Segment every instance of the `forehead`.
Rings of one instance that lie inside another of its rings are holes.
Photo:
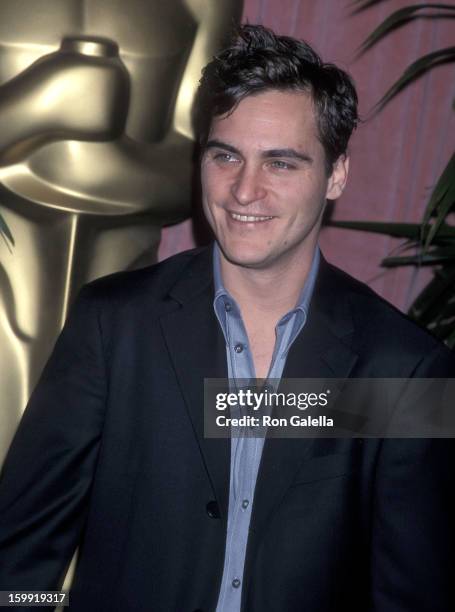
[[[308,93],[270,90],[259,94],[251,95],[243,99],[233,111],[213,119],[210,131],[210,138],[214,138],[237,145],[252,146],[260,149],[287,146],[320,148],[315,110],[312,98]]]

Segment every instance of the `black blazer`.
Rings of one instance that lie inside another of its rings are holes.
[[[57,590],[76,545],[81,546],[69,610],[84,612],[188,612],[214,612],[222,575],[228,499],[230,441],[203,438],[203,378],[226,376],[225,343],[214,314],[211,250],[203,249],[183,253],[153,267],[100,279],[82,290],[21,423],[4,466],[0,490],[0,590]],[[454,557],[454,445],[452,440],[273,440],[266,441],[256,489],[243,583],[243,612],[447,612],[452,609]],[[362,284],[322,261],[307,323],[291,349],[283,377],[396,377],[448,375],[452,361],[447,350]]]

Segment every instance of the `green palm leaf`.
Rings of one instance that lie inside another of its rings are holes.
[[[438,181],[433,191],[429,202],[424,213],[423,222],[423,227],[429,223],[431,216],[436,215],[435,221],[426,237],[424,248],[426,250],[444,222],[447,216],[455,204],[455,153],[449,161]]]
[[[413,81],[435,66],[443,63],[455,61],[455,47],[450,47],[438,50],[423,56],[414,62],[407,68],[399,79],[393,84],[380,101],[376,104],[375,111],[377,112],[383,108],[396,94]]]
[[[360,12],[369,7],[378,4],[385,0],[353,0],[352,3],[353,6],[357,5],[361,5],[356,8],[355,7],[355,12]],[[364,3],[362,6],[362,1]]]
[[[455,201],[455,181],[452,181],[449,189],[440,204],[435,222],[430,226],[431,228],[426,237],[424,247],[424,252],[429,246],[434,237],[438,232],[444,222],[446,218],[453,206]]]
[[[435,270],[434,276],[430,283],[426,286],[416,299],[410,309],[410,313],[413,318],[419,321],[424,325],[428,325],[438,314],[443,309],[445,304],[453,298],[455,291],[455,271],[452,266],[451,268],[443,268]]]
[[[423,223],[427,223],[437,207],[442,200],[449,189],[450,183],[454,180],[455,174],[455,154],[454,152],[448,163],[438,180],[424,213]]]
[[[412,5],[405,7],[394,12],[385,19],[365,40],[360,47],[360,53],[362,53],[372,46],[388,33],[399,26],[403,25],[412,19],[420,17],[441,17],[443,18],[447,16],[447,11],[455,11],[455,6],[443,3],[426,3]],[[418,13],[424,10],[429,10],[436,11],[429,14],[427,13],[420,15]],[[440,14],[439,11],[446,11]]]
[[[336,222],[328,222],[330,226],[378,233],[406,240],[403,244],[395,250],[394,254],[384,259],[380,264],[385,267],[408,266],[433,266],[433,277],[416,299],[409,310],[409,315],[451,347],[455,347],[455,226],[450,224],[450,213],[455,211],[455,153],[449,161],[433,190],[420,224],[400,223],[340,221]],[[375,44],[383,37],[411,20],[423,17],[452,19],[455,15],[455,5],[444,3],[416,3],[392,12],[365,40],[360,47],[360,54]],[[395,95],[412,82],[437,65],[455,61],[455,47],[447,47],[428,54],[418,59],[408,66],[401,76],[389,89],[376,105],[372,114],[377,114]],[[354,14],[386,0],[353,0]]]
[[[381,263],[382,266],[387,267],[395,267],[405,265],[423,266],[441,264],[452,262],[455,264],[455,245],[445,248],[439,248],[433,249],[425,254],[421,253],[407,256],[391,256],[384,259]]]

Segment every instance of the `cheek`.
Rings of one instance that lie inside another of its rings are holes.
[[[202,172],[201,176],[202,196],[202,204],[204,213],[207,220],[214,230],[214,225],[219,216],[219,213],[217,204],[221,199],[219,187],[213,173]]]
[[[216,171],[212,168],[209,167],[201,170],[201,181],[202,189],[204,200],[208,200],[208,202],[212,202],[217,200],[222,191],[222,187],[223,183],[222,179]]]
[[[210,175],[204,167],[202,165],[201,170],[200,176],[202,191],[202,193],[204,197],[208,194],[209,188],[209,181]]]
[[[320,189],[310,190],[306,189],[298,192],[289,192],[287,201],[290,223],[300,230],[302,226],[306,226],[318,218],[325,205],[325,192]]]

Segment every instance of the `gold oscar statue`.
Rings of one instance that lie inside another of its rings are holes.
[[[201,70],[241,16],[242,0],[14,0],[0,0],[0,212],[14,235],[15,247],[9,251],[0,240],[0,464],[23,409],[66,316],[69,304],[82,284],[107,273],[145,265],[155,260],[161,227],[188,216],[191,190],[193,140],[190,111]]]

